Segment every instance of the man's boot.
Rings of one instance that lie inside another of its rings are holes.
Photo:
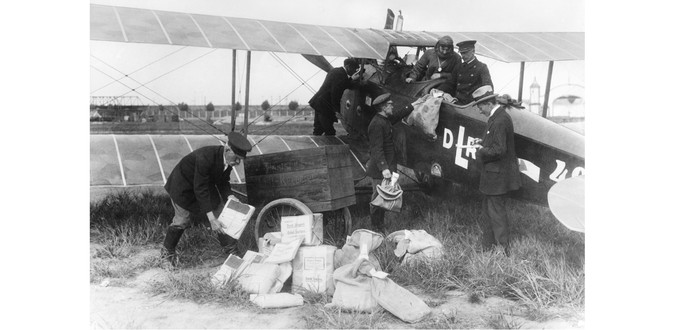
[[[176,267],[178,259],[176,253],[176,247],[184,231],[183,227],[170,225],[167,229],[165,238],[163,243],[163,247],[161,252],[161,256],[165,262],[169,262],[173,267]]]
[[[233,255],[241,257],[240,252],[238,248],[238,240],[237,240],[226,234],[222,233],[218,233],[217,236],[219,242],[224,252],[228,255]]]

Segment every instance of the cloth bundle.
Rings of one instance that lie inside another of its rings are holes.
[[[388,235],[387,240],[398,243],[394,252],[397,257],[404,257],[401,263],[408,263],[417,260],[433,260],[442,257],[443,253],[443,246],[441,242],[424,230],[399,230]]]
[[[336,270],[345,265],[352,263],[359,258],[360,254],[365,254],[367,259],[376,270],[382,270],[379,262],[372,251],[378,248],[382,243],[384,239],[384,235],[365,229],[356,229],[347,239],[342,249],[336,251],[334,257],[334,267]]]
[[[443,92],[433,88],[429,93],[421,97],[412,103],[413,111],[403,121],[405,124],[418,127],[423,133],[433,140],[437,138],[435,131],[436,127],[438,126],[440,106],[443,100]]]

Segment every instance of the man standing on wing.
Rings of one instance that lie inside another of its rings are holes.
[[[359,65],[355,59],[351,58],[344,59],[344,66],[331,69],[327,74],[325,79],[318,91],[308,102],[311,107],[315,110],[313,135],[327,135],[331,136],[336,134],[333,124],[337,122],[337,118],[340,113],[340,103],[344,90],[351,87],[351,82],[360,78]]]
[[[216,220],[219,215],[216,211],[225,204],[227,198],[232,194],[229,181],[232,169],[241,162],[252,148],[246,137],[236,132],[231,132],[228,136],[228,145],[206,146],[195,150],[181,159],[175,167],[168,178],[165,188],[170,196],[175,213],[171,224],[167,229],[161,254],[164,260],[176,266],[177,262],[176,247],[184,231],[190,223],[190,214],[196,214],[207,216],[213,230],[217,231],[217,237],[226,254],[238,254],[237,240],[220,231],[220,226]]]
[[[485,133],[482,139],[475,141],[477,147],[476,158],[482,163],[479,189],[485,195],[482,207],[482,224],[483,228],[482,245],[485,250],[490,250],[495,244],[503,247],[506,255],[509,255],[509,222],[506,207],[509,192],[519,189],[521,182],[514,142],[514,128],[511,118],[506,111],[507,105],[498,104],[497,95],[493,93],[493,88],[487,85],[479,88],[473,94],[474,102],[483,114],[488,117]]]
[[[372,119],[368,127],[369,150],[370,156],[366,171],[368,176],[372,177],[373,193],[371,200],[375,199],[378,193],[377,186],[381,184],[383,179],[390,179],[393,173],[397,168],[393,138],[392,124],[388,118],[393,115],[393,103],[390,99],[391,94],[387,93],[376,97],[372,104],[377,114]],[[369,205],[372,229],[377,232],[384,233],[386,229],[384,222],[384,218],[385,210],[379,207]]]

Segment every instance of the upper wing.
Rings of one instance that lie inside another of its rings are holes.
[[[160,44],[292,53],[314,55],[385,59],[390,46],[415,46],[432,47],[441,36],[448,35],[457,41],[472,39],[478,40],[476,53],[502,62],[525,62],[555,60],[584,60],[584,33],[574,32],[553,32],[519,33],[491,32],[487,33],[469,32],[450,32],[398,31],[324,26],[227,17],[91,4],[90,17],[90,36],[91,40]]]

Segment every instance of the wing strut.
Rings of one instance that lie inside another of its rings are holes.
[[[522,61],[520,67],[519,86],[518,96],[517,100],[522,103],[523,85],[524,77],[525,63],[526,62]]]
[[[248,128],[248,124],[249,102],[249,94],[251,63],[251,52],[249,49],[247,52],[247,57],[246,86],[245,101],[244,118],[243,133],[247,138]]]
[[[232,71],[231,102],[231,131],[233,132],[235,129],[236,122],[235,109],[235,96],[236,74],[236,62],[237,50],[233,48],[232,53]]]
[[[547,78],[545,94],[543,106],[542,117],[547,118],[547,111],[549,99],[551,84],[552,73],[553,69],[554,61],[550,61],[549,63],[548,74]]]

